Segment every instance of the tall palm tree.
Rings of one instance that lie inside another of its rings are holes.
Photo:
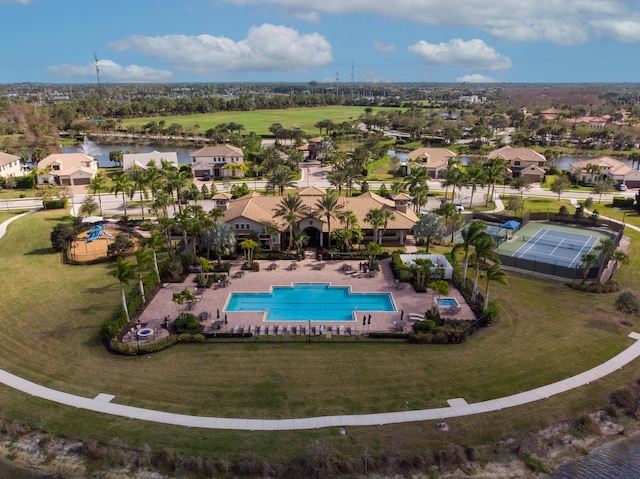
[[[152,252],[154,268],[157,278],[158,282],[160,282],[160,277],[157,256],[157,251],[161,246],[164,241],[160,232],[158,229],[151,229],[149,237],[143,240],[143,244],[148,247]]]
[[[150,255],[145,251],[141,248],[136,250],[136,268],[138,279],[139,289],[143,303],[147,304],[146,303],[145,290],[144,291],[143,276],[144,272],[147,271],[152,264],[152,259]]]
[[[334,190],[327,190],[324,196],[318,199],[315,206],[316,208],[316,214],[324,217],[326,221],[328,230],[328,248],[331,248],[331,235],[332,231],[331,226],[331,219],[336,218],[340,211],[344,210],[344,203],[341,197],[337,195]]]
[[[470,206],[474,205],[473,204],[473,199],[478,186],[483,185],[485,181],[485,175],[483,170],[481,166],[477,165],[473,165],[468,167],[466,171],[466,175],[467,185],[471,187]]]
[[[500,282],[498,283],[507,284],[507,275],[501,268],[501,263],[496,262],[489,267],[486,272],[486,285],[484,299],[484,309],[488,308],[489,294],[489,285],[491,281]]]
[[[332,186],[338,190],[338,194],[341,195],[343,187],[345,187],[347,183],[349,176],[348,172],[342,169],[334,169],[328,173],[326,178]]]
[[[111,273],[118,281],[120,285],[121,293],[121,300],[124,313],[128,323],[130,320],[130,318],[126,300],[126,296],[124,286],[130,282],[128,281],[134,277],[134,272],[130,263],[130,262],[124,260],[120,257],[117,257],[116,269]]]
[[[105,184],[105,179],[101,171],[98,171],[93,178],[90,183],[90,187],[93,194],[98,196],[99,210],[101,217],[103,214],[100,191],[104,188]]]
[[[392,210],[388,209],[383,209],[379,211],[383,212],[382,213],[381,216],[383,223],[382,230],[380,234],[380,240],[379,244],[383,243],[382,242],[382,239],[384,236],[388,227],[389,222],[395,220],[395,215]]]
[[[286,166],[280,165],[268,175],[267,183],[265,187],[267,191],[278,191],[279,195],[283,197],[285,188],[291,188],[295,186],[294,177],[290,169]]]
[[[140,204],[141,208],[142,220],[144,221],[145,217],[144,198],[148,197],[146,186],[147,188],[147,180],[145,172],[141,169],[135,166],[130,170],[129,175],[134,187],[134,191],[138,191],[140,195]]]
[[[423,186],[427,184],[427,173],[425,168],[418,166],[412,168],[409,175],[404,179],[404,183],[410,193],[414,194],[415,189],[419,187]]]
[[[486,204],[488,204],[490,200],[493,200],[495,193],[495,188],[496,184],[507,170],[506,164],[504,160],[496,158],[484,163],[483,168],[486,179],[491,188],[486,200]]]
[[[469,258],[471,252],[471,248],[481,233],[486,233],[487,225],[481,221],[477,220],[473,220],[461,231],[462,243],[457,243],[452,252],[454,255],[460,250],[464,251],[463,281],[463,285],[466,286],[466,281],[468,268]]]
[[[127,198],[131,198],[134,192],[134,188],[128,176],[124,173],[120,173],[115,177],[114,181],[114,185],[111,190],[116,196],[121,193],[125,219],[127,216]]]
[[[487,260],[497,261],[497,255],[495,251],[495,243],[493,238],[485,232],[479,234],[473,244],[474,250],[473,257],[472,257],[475,268],[474,282],[472,296],[475,300],[477,296],[479,275],[481,265],[485,264]]]
[[[292,194],[288,194],[282,198],[276,209],[274,211],[274,216],[283,218],[288,225],[289,233],[289,244],[288,248],[290,251],[293,247],[293,234],[294,228],[298,221],[298,219],[310,213],[309,207],[305,205],[300,197]]]

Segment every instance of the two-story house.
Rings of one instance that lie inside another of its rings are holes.
[[[81,153],[56,153],[48,156],[38,163],[38,169],[46,173],[38,175],[38,184],[46,183],[67,186],[89,185],[95,176],[98,169],[98,161],[94,158],[88,155]]]
[[[0,177],[5,178],[20,176],[22,175],[22,168],[20,162],[20,157],[10,154],[4,152],[0,152]]]
[[[426,169],[427,175],[431,178],[437,178],[441,177],[441,173],[448,169],[449,161],[455,159],[457,154],[445,148],[435,148],[425,147],[411,151],[408,155],[408,163],[407,174],[410,174],[412,169],[417,168],[422,168]]]
[[[489,160],[500,158],[505,160],[512,174],[513,178],[523,177],[533,182],[539,182],[543,181],[545,174],[544,167],[546,163],[546,158],[541,154],[529,148],[525,148],[521,147],[513,148],[509,146],[505,146],[491,152],[488,156]]]
[[[238,178],[244,177],[245,168],[244,161],[244,155],[242,149],[231,145],[222,145],[218,146],[208,146],[193,152],[190,155],[192,175],[196,178],[205,179]]]

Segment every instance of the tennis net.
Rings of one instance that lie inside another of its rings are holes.
[[[541,237],[532,237],[523,235],[522,238],[524,242],[530,241],[535,244],[539,244],[556,247],[558,248],[575,250],[579,251],[585,249],[589,249],[592,247],[586,242],[582,241],[582,242],[564,238],[558,238],[554,240],[548,239]]]

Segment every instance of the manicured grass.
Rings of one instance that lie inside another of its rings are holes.
[[[473,402],[511,394],[569,377],[607,360],[629,344],[628,328],[621,326],[612,306],[613,295],[585,295],[557,284],[511,274],[509,286],[491,284],[491,296],[502,304],[504,312],[500,322],[461,346],[375,345],[359,343],[203,345],[178,346],[145,358],[127,358],[109,355],[99,342],[98,328],[119,303],[119,287],[110,273],[113,265],[67,266],[49,248],[49,231],[61,219],[60,212],[39,212],[19,220],[0,243],[0,277],[12,279],[3,286],[3,312],[0,331],[0,367],[53,388],[88,397],[103,393],[115,394],[115,402],[180,413],[228,417],[273,418],[396,411],[419,408],[446,406],[446,399],[460,397]],[[453,441],[464,445],[497,438],[518,428],[531,429],[604,402],[610,389],[635,378],[637,367],[632,366],[616,377],[548,401],[489,415],[449,421],[452,431],[446,437],[437,435],[435,427],[422,423],[370,428],[351,428],[346,442],[333,430],[274,433],[210,431],[162,426],[84,412],[38,400],[0,387],[0,403],[4,414],[56,433],[107,440],[116,436],[137,447],[147,442],[155,451],[169,446],[185,454],[230,459],[248,450],[275,461],[303,456],[307,446],[317,439],[334,445],[345,454],[359,455],[362,450],[397,443],[407,452],[442,447]],[[634,288],[639,281],[630,274],[633,264],[617,273]]]
[[[291,129],[296,125],[309,134],[320,136],[320,130],[313,125],[318,121],[329,119],[336,123],[355,119],[366,112],[364,107],[332,106],[334,107],[302,108],[279,110],[257,110],[249,112],[219,112],[208,114],[191,115],[167,117],[152,117],[131,119],[122,121],[124,130],[130,125],[142,126],[152,121],[158,122],[162,120],[167,121],[167,126],[172,123],[180,123],[186,130],[199,124],[198,133],[202,134],[207,130],[219,124],[233,122],[242,124],[247,132],[252,131],[260,135],[270,135],[269,128],[273,123],[280,123],[285,128]],[[373,112],[390,109],[377,107]],[[323,129],[322,134],[326,133]]]

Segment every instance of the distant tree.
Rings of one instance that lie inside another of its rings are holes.
[[[108,245],[107,250],[107,254],[109,257],[124,258],[132,252],[134,245],[133,241],[124,234],[117,234],[113,242]]]
[[[74,240],[76,236],[76,232],[74,226],[69,223],[60,223],[55,225],[50,235],[51,244],[54,250],[60,252],[68,250],[71,244]]]
[[[126,300],[126,296],[124,286],[130,282],[128,281],[134,277],[134,272],[130,262],[124,260],[120,257],[118,257],[116,267],[112,274],[118,281],[120,285],[121,293],[121,302],[125,316],[128,322],[130,318]]]
[[[212,252],[216,254],[218,264],[221,264],[221,259],[223,254],[229,254],[235,249],[236,243],[236,237],[230,225],[223,222],[215,222],[201,234],[200,243],[201,248],[205,247],[207,251],[207,257],[209,257],[209,253]]]
[[[89,195],[85,199],[79,209],[79,215],[86,217],[91,216],[98,212],[98,206],[93,196]]]
[[[619,294],[616,298],[614,303],[614,307],[616,311],[622,313],[627,317],[630,315],[636,316],[640,315],[640,301],[637,296],[633,292],[627,291]]]
[[[558,201],[560,200],[561,194],[569,189],[571,185],[569,178],[565,175],[561,175],[556,178],[552,181],[550,188],[552,192],[558,194]]]
[[[123,162],[123,158],[124,152],[121,150],[111,150],[109,153],[109,160],[117,166],[119,167],[122,166]]]
[[[431,240],[432,238],[440,242],[444,237],[446,230],[442,220],[442,217],[435,213],[429,212],[421,217],[415,224],[413,228],[414,237],[418,242],[422,239],[426,239],[426,251],[428,254]]]
[[[613,179],[609,178],[604,178],[604,179],[596,181],[593,187],[593,192],[599,196],[598,203],[600,203],[603,194],[607,194],[611,192],[615,183]]]

